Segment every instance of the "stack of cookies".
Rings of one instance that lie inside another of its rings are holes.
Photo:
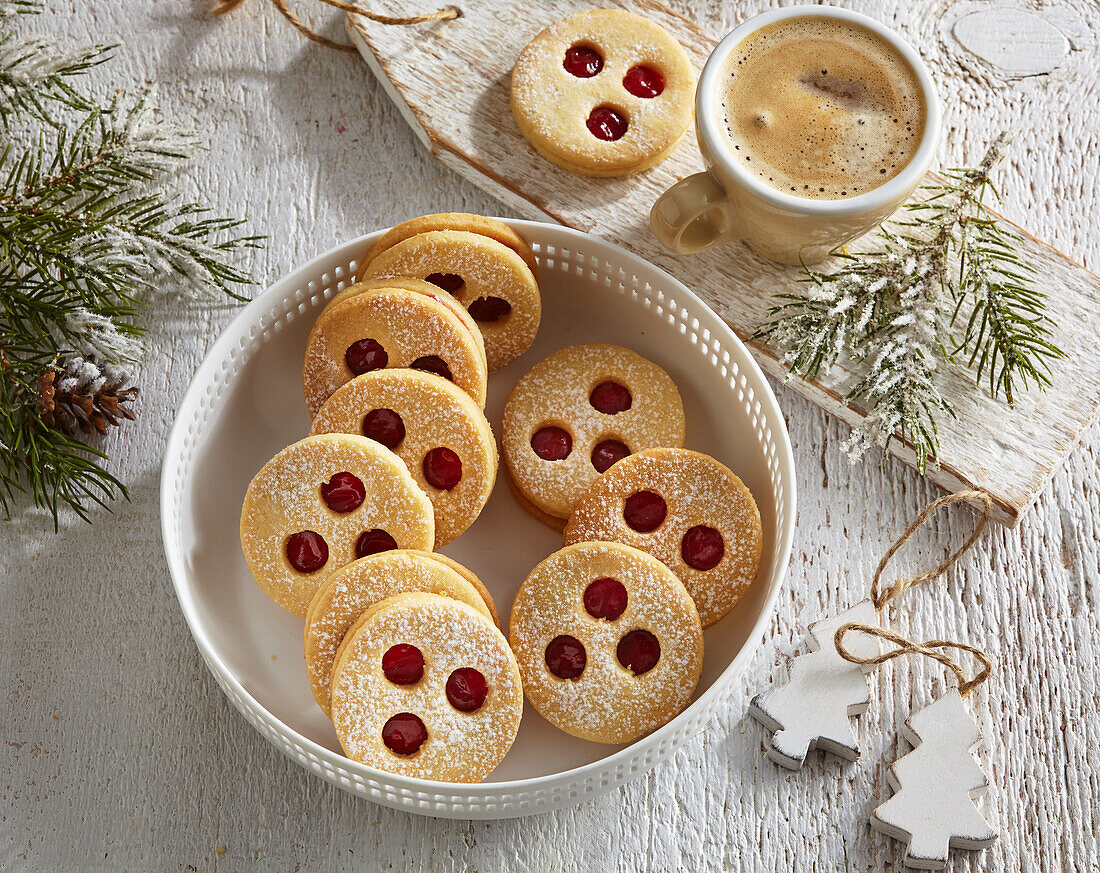
[[[541,561],[517,590],[506,640],[493,599],[474,572],[435,552],[475,524],[495,486],[499,458],[493,430],[484,413],[488,373],[511,363],[532,345],[542,315],[536,263],[529,245],[512,228],[478,215],[446,214],[416,218],[391,230],[365,253],[353,285],[337,294],[322,311],[307,339],[302,390],[313,421],[308,436],[283,450],[257,473],[244,497],[241,542],[248,566],[264,594],[305,621],[304,647],[308,681],[349,759],[418,778],[460,782],[480,781],[504,758],[518,731],[525,695],[546,719],[574,736],[606,743],[628,742],[668,722],[689,703],[701,673],[704,629],[728,613],[755,577],[761,549],[760,515],[741,480],[713,458],[684,449],[685,417],[679,391],[664,369],[627,349],[602,343],[563,348],[536,365],[514,385],[500,425],[507,478],[521,506],[564,534],[565,547]]]

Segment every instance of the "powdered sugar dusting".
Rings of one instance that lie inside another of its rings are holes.
[[[460,389],[438,376],[412,370],[387,368],[356,377],[332,394],[317,413],[312,426],[312,433],[339,432],[361,434],[363,418],[374,409],[390,409],[400,415],[405,427],[405,438],[394,450],[405,463],[414,479],[435,507],[436,547],[445,545],[466,530],[482,511],[494,487],[498,462],[495,438],[484,414]],[[448,491],[432,487],[425,479],[422,467],[423,458],[432,449],[441,446],[449,448],[458,454],[462,463],[462,477],[456,487]]]
[[[603,439],[618,439],[634,452],[658,446],[682,446],[686,435],[683,405],[675,384],[663,369],[632,351],[614,345],[590,344],[564,348],[541,361],[519,380],[508,399],[503,415],[502,432],[503,452],[514,482],[537,508],[550,515],[565,519],[584,490],[600,475],[591,462],[592,448]],[[560,426],[571,434],[574,443],[569,457],[552,462],[538,457],[531,446],[531,436],[546,424]],[[590,402],[591,389],[607,379],[629,388],[632,399],[631,408],[613,415],[599,412]]]
[[[349,758],[386,770],[409,776],[455,782],[479,782],[501,761],[516,736],[522,711],[522,689],[516,663],[506,640],[490,622],[463,604],[429,594],[405,594],[384,602],[353,634],[336,664],[332,687],[332,716],[339,740]],[[382,742],[381,731],[386,721],[398,712],[410,712],[422,718],[429,736],[420,750],[410,757],[395,756]],[[462,667],[475,667],[485,676],[490,690],[483,707],[471,713],[458,712],[447,700],[444,687],[451,672]],[[416,645],[425,657],[424,677],[414,686],[399,686],[388,681],[382,673],[381,657],[390,646],[401,642]]]
[[[441,303],[425,295],[401,289],[378,289],[365,291],[333,302],[321,312],[308,339],[303,368],[303,387],[310,414],[314,416],[325,399],[354,376],[345,361],[345,353],[351,344],[368,337],[381,344],[388,356],[387,367],[408,367],[417,357],[436,354],[448,364],[457,385],[469,394],[479,406],[485,405],[486,373],[477,347],[467,328]]]
[[[379,528],[388,532],[402,548],[431,549],[434,541],[434,521],[431,503],[415,483],[402,461],[389,451],[362,436],[331,434],[308,437],[282,450],[257,473],[246,492],[241,521],[241,546],[252,574],[265,593],[287,610],[304,617],[313,596],[331,573],[355,559],[355,541],[364,531]],[[285,552],[286,537],[304,530],[313,530],[326,540],[329,558],[321,569],[311,574],[300,573],[288,563]],[[352,473],[367,486],[364,502],[354,511],[342,514],[331,511],[320,497],[320,486],[341,470]]]
[[[671,572],[648,554],[610,543],[585,543],[561,549],[539,564],[520,588],[511,612],[510,640],[520,665],[526,695],[547,719],[573,735],[605,742],[620,742],[632,739],[667,722],[688,703],[699,678],[704,644],[698,615],[684,587]],[[639,628],[652,632],[661,644],[661,657],[653,669],[637,677],[619,663],[615,650],[624,633]],[[614,622],[593,618],[584,608],[582,596],[589,583],[606,575],[621,581],[628,593],[626,610]],[[545,648],[559,634],[572,635],[583,643],[588,659],[583,673],[577,680],[563,680],[550,673],[545,662]]]
[[[566,544],[597,539],[628,544],[654,555],[674,571],[683,582],[697,605],[704,627],[709,627],[729,612],[756,577],[762,548],[762,536],[759,512],[750,492],[733,472],[709,456],[683,449],[653,449],[617,462],[579,499],[563,533]],[[726,549],[720,562],[710,570],[700,571],[685,564],[681,556],[681,542],[686,531],[697,525],[711,526],[721,533]],[[665,498],[668,512],[665,522],[652,533],[639,533],[628,526],[623,517],[624,502],[633,492],[650,489]]]
[[[523,133],[540,148],[567,163],[593,169],[626,169],[657,156],[672,148],[681,138],[690,122],[694,98],[695,74],[685,53],[674,37],[658,25],[643,18],[617,10],[597,10],[568,17],[541,32],[521,53],[512,74],[512,110]],[[629,126],[623,138],[606,142],[595,137],[585,125],[591,110],[600,106],[612,106],[626,116]],[[604,57],[603,69],[591,78],[576,78],[562,67],[566,49],[577,43],[594,48]],[[655,98],[639,98],[622,87],[627,70],[641,63],[663,74],[665,90]]]
[[[529,268],[515,252],[493,239],[464,231],[430,231],[403,240],[377,256],[363,274],[368,277],[411,276],[422,279],[434,273],[449,273],[461,276],[465,284],[454,297],[465,307],[483,297],[498,297],[511,304],[511,313],[496,322],[482,322],[477,325],[484,339],[488,370],[494,371],[504,367],[528,349],[536,336],[541,319],[541,299],[536,281]]]
[[[347,632],[368,607],[394,595],[416,591],[444,596],[463,602],[491,619],[488,608],[475,588],[455,570],[435,560],[427,553],[404,550],[397,550],[378,554],[355,561],[335,572],[319,590],[311,603],[306,619],[304,645],[307,674],[316,700],[324,712],[329,715],[331,673],[337,651]]]

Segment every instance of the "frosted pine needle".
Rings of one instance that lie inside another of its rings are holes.
[[[843,359],[855,362],[865,373],[845,399],[867,414],[844,445],[852,463],[873,446],[881,447],[884,459],[891,441],[898,437],[912,446],[921,473],[940,456],[938,420],[955,412],[937,386],[939,365],[958,366],[963,358],[979,386],[1012,405],[1016,388],[1050,384],[1050,363],[1064,355],[1051,339],[1054,326],[1046,312],[1046,295],[1037,289],[1035,271],[1020,259],[1012,235],[992,218],[983,203],[987,195],[997,197],[989,176],[1007,148],[1004,133],[995,140],[977,168],[946,170],[944,184],[926,185],[906,208],[906,216],[882,229],[880,248],[872,252],[839,255],[842,264],[830,274],[805,269],[805,293],[777,295],[768,319],[755,334],[773,343],[792,372],[813,380]]]

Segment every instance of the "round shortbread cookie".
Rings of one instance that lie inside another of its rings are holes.
[[[332,669],[338,649],[348,631],[370,606],[394,595],[416,591],[450,597],[466,604],[492,620],[493,616],[481,594],[462,574],[432,553],[409,550],[391,550],[359,559],[334,572],[315,594],[305,617],[304,650],[307,674],[315,700],[327,716],[330,711],[330,686]]]
[[[323,402],[339,387],[361,373],[384,368],[409,367],[445,375],[473,398],[480,408],[484,406],[487,374],[483,355],[472,333],[448,306],[426,294],[389,287],[363,290],[332,302],[318,316],[307,341],[303,370],[303,390],[310,416],[315,415]]]
[[[671,571],[654,557],[628,546],[606,542],[573,544],[549,556],[533,570],[520,588],[512,608],[509,639],[520,666],[525,694],[542,716],[571,735],[599,742],[628,742],[667,723],[687,705],[699,680],[703,655],[703,635],[697,611],[686,589]]]
[[[656,23],[625,11],[604,9],[577,13],[544,29],[522,51],[512,72],[511,109],[521,132],[541,155],[572,172],[593,176],[631,175],[653,166],[665,158],[681,140],[691,121],[695,89],[695,73],[685,52],[673,36]]]
[[[518,665],[504,636],[490,621],[464,603],[430,594],[401,594],[372,606],[348,633],[338,653],[331,683],[331,711],[338,739],[349,758],[386,771],[419,778],[453,782],[479,782],[499,764],[516,738],[522,713],[523,694]]]
[[[507,469],[516,488],[538,512],[564,521],[579,497],[596,478],[625,455],[660,446],[682,446],[685,438],[685,421],[682,401],[674,382],[662,368],[628,349],[606,344],[588,344],[563,348],[537,364],[517,382],[507,401],[502,420],[502,447]]]
[[[512,250],[521,257],[537,280],[538,274],[537,260],[529,244],[520,234],[501,221],[476,214],[462,213],[439,213],[416,217],[397,225],[386,233],[370,247],[361,260],[356,274],[357,278],[362,277],[367,266],[381,253],[401,241],[424,232],[450,230],[471,232],[494,239]],[[438,279],[443,280],[442,273]]]
[[[366,278],[409,276],[421,279],[438,276],[444,290],[450,292],[470,313],[482,333],[489,371],[496,371],[506,366],[527,350],[535,339],[541,319],[541,299],[535,278],[522,258],[509,248],[494,239],[466,231],[429,231],[400,241],[379,254],[363,272]]]
[[[465,392],[440,377],[408,369],[384,369],[360,375],[336,390],[315,414],[311,433],[339,432],[360,434],[372,438],[394,451],[406,464],[413,477],[432,502],[435,512],[436,548],[444,546],[465,531],[481,513],[493,490],[498,464],[496,442],[486,417]]]
[[[734,473],[710,456],[685,449],[650,449],[618,462],[580,497],[564,529],[564,543],[603,540],[628,544],[656,556],[678,575],[695,601],[704,627],[709,627],[726,615],[756,578],[762,550],[761,516],[750,491]]]
[[[407,290],[423,294],[441,303],[455,314],[458,319],[467,328],[477,347],[483,364],[485,360],[484,341],[477,324],[462,305],[451,295],[436,285],[425,281],[408,277],[393,277],[384,279],[373,279],[359,281],[338,292],[325,306],[332,306],[364,291],[386,288]],[[420,367],[427,372],[436,372],[438,366],[434,369],[430,367]]]
[[[434,519],[432,505],[398,457],[366,437],[346,434],[327,434],[308,437],[282,450],[257,473],[247,489],[242,510],[240,530],[242,549],[249,568],[263,592],[286,610],[304,617],[314,594],[335,570],[379,549],[380,540],[388,548],[431,549],[434,542]]]

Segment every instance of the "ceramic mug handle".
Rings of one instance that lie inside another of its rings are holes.
[[[682,179],[662,194],[654,204],[650,216],[650,224],[659,241],[668,249],[679,254],[689,254],[703,251],[730,238],[732,233],[728,195],[716,178],[707,170]]]

